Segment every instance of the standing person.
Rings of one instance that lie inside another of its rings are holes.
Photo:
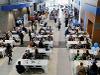
[[[77,66],[77,75],[86,75],[86,72],[85,67],[84,67],[82,62],[81,61],[80,65]]]
[[[5,36],[6,40],[9,40],[10,37],[8,33],[5,33]]]
[[[65,14],[65,27],[67,27],[68,23],[68,14]]]
[[[20,44],[23,45],[23,41],[24,35],[20,30],[19,35],[21,41]]]
[[[23,25],[22,30],[25,31],[27,34],[27,27],[26,29]]]
[[[39,41],[39,45],[38,43],[39,48],[44,48],[43,40],[42,39]]]
[[[58,30],[62,29],[61,28],[61,21],[59,19],[58,24]]]
[[[54,17],[54,22],[57,23],[57,14],[55,14]]]
[[[31,42],[32,39],[31,30],[29,30],[29,36]]]
[[[36,31],[37,29],[37,25],[36,20],[33,25],[34,25],[35,29]]]
[[[13,53],[11,45],[8,43],[6,47],[6,55],[8,56],[9,60],[8,59],[8,63],[9,65],[12,60],[12,51]]]
[[[65,38],[66,36],[66,35],[70,33],[68,29],[66,29],[65,32]]]
[[[68,25],[68,18],[65,18],[65,27],[69,26]]]

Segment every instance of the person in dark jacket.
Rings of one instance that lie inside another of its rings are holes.
[[[24,66],[22,64],[21,66],[21,61],[18,61],[18,65],[16,65],[16,71],[20,74],[24,73],[26,70]]]
[[[65,38],[66,36],[66,35],[70,33],[68,29],[66,29],[65,32]]]
[[[9,40],[10,37],[8,33],[5,33],[5,36],[6,40]]]
[[[42,40],[40,40],[39,44],[39,48],[44,48],[44,45]]]
[[[93,62],[93,63],[90,68],[89,71],[89,75],[97,75],[98,73],[98,65],[97,67],[96,62]]]
[[[8,58],[9,58],[8,63],[9,65],[12,60],[12,51],[13,53],[11,45],[8,43],[6,47],[6,51],[5,51]]]
[[[23,25],[22,30],[25,31],[27,34],[27,27],[26,29]]]
[[[31,30],[29,30],[29,36],[31,42],[32,39]]]
[[[26,50],[24,55],[23,55],[22,59],[31,59],[33,57],[33,53],[32,53],[28,50]]]
[[[65,27],[69,26],[68,25],[68,18],[65,18]]]
[[[58,21],[58,30],[62,29],[61,28],[61,23],[62,22]]]
[[[21,42],[20,44],[23,45],[23,41],[24,35],[20,30],[19,35]]]

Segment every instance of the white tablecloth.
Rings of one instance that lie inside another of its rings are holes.
[[[43,68],[47,74],[48,70],[48,60],[36,60],[24,59],[19,59],[16,64],[17,66],[18,61],[21,61],[21,65],[26,66],[24,67],[32,66],[36,68],[41,68],[40,67]],[[41,66],[39,67],[37,66]]]
[[[15,45],[15,41],[13,40],[4,40],[6,41],[2,43],[6,44],[8,43],[11,44],[11,46]]]
[[[68,45],[73,44],[79,44],[79,41],[67,41],[67,43]],[[81,41],[81,44],[86,44],[86,41]]]
[[[5,52],[6,48],[4,48],[0,47],[0,52],[2,53],[3,57],[5,56]]]
[[[82,54],[85,52],[87,51],[85,50],[88,50],[90,54],[94,54],[94,52],[93,51],[89,49],[70,49],[70,53],[76,54],[77,52],[77,50],[79,50],[79,53]],[[97,54],[97,50],[95,53]]]
[[[52,51],[51,49],[49,50],[45,50],[45,48],[38,48],[38,52],[40,53],[44,53],[49,56],[50,56],[50,55]],[[35,52],[34,48],[33,50],[31,49],[30,49],[30,52]]]

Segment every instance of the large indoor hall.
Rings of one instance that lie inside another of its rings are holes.
[[[47,0],[0,0],[0,75],[100,75],[100,25],[100,15],[99,10],[100,12],[100,5],[99,7],[100,1],[98,0]]]

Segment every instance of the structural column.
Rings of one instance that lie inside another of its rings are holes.
[[[14,25],[15,25],[14,17],[12,12],[11,12],[5,11],[7,12],[0,12],[0,28],[1,32],[5,32],[9,30],[12,30]]]

